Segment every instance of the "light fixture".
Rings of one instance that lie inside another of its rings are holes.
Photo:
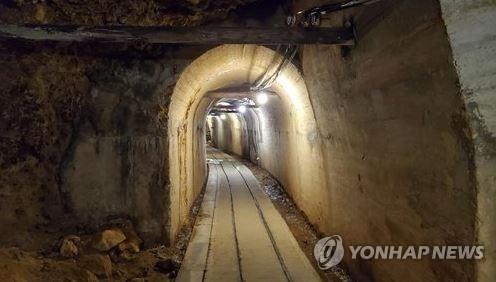
[[[238,111],[241,113],[245,113],[247,108],[245,107],[247,106],[241,105],[238,107]]]
[[[224,120],[227,118],[225,114],[221,114],[220,117],[223,121]]]
[[[267,103],[268,101],[268,95],[264,92],[259,92],[257,95],[256,100],[258,104],[262,105]]]

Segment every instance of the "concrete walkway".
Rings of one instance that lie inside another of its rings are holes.
[[[203,201],[183,263],[176,281],[322,281],[299,246],[282,217],[262,190],[257,180],[248,168],[228,155],[210,147],[208,153],[209,173],[207,185]]]

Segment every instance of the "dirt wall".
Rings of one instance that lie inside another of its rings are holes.
[[[169,233],[168,203],[169,199],[168,182],[166,113],[170,97],[166,91],[176,83],[173,69],[176,63],[167,60],[159,61],[144,60],[127,62],[113,61],[106,67],[90,74],[91,88],[88,94],[90,100],[85,117],[79,123],[76,134],[61,167],[61,189],[71,210],[80,222],[92,226],[117,218],[128,218],[132,220],[140,234],[148,243],[163,242]]]
[[[181,69],[190,59],[173,59],[165,53],[153,59],[120,57],[73,55],[46,47],[38,51],[21,51],[17,53],[10,49],[0,54],[3,70],[0,74],[2,113],[0,150],[1,162],[0,196],[2,214],[0,222],[9,229],[0,235],[0,244],[5,245],[17,245],[24,248],[38,248],[59,235],[71,232],[89,232],[113,220],[130,219],[147,244],[169,241],[169,204],[167,152],[167,113],[172,88]]]
[[[61,196],[60,185],[60,166],[75,134],[75,126],[82,117],[87,106],[90,82],[86,74],[87,68],[92,65],[91,61],[70,56],[53,57],[51,53],[42,53],[26,56],[13,53],[0,53],[2,69],[0,73],[0,101],[2,110],[0,128],[0,222],[4,227],[0,233],[0,244],[5,245],[16,245],[35,248],[50,235],[38,233],[33,239],[33,235],[52,221],[62,221],[64,217],[64,203]]]

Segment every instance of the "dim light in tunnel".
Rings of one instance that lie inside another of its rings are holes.
[[[258,104],[263,105],[267,103],[268,101],[268,97],[266,93],[264,92],[259,92],[256,98],[256,100]]]
[[[223,121],[224,120],[226,119],[226,115],[225,114],[221,114],[220,117]]]
[[[241,113],[245,113],[247,108],[245,107],[247,106],[242,105],[238,107],[238,111]]]

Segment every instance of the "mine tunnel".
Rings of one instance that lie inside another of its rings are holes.
[[[258,0],[30,1],[0,0],[0,265],[0,281],[494,281],[496,277],[496,5],[494,1],[410,0]]]

